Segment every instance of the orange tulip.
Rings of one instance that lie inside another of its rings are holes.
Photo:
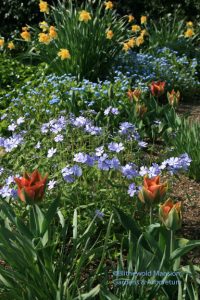
[[[170,105],[175,106],[179,103],[180,99],[180,93],[179,91],[175,92],[174,89],[169,93],[168,91],[167,95],[168,101]]]
[[[142,93],[143,92],[139,89],[134,89],[136,90],[131,91],[133,90],[128,90],[127,95],[132,102],[133,98],[136,102],[138,101]]]
[[[136,104],[135,109],[137,114],[141,117],[143,117],[146,112],[147,112],[147,108],[144,104],[140,105],[141,104]]]
[[[37,169],[32,174],[24,173],[24,177],[20,178],[14,178],[15,181],[18,186],[18,195],[21,200],[21,201],[25,202],[29,204],[33,204],[39,202],[41,202],[44,196],[47,179],[48,175],[46,175],[43,179]]]
[[[176,204],[173,203],[171,199],[167,199],[163,205],[160,205],[159,212],[159,216],[161,220],[166,227],[168,229],[172,230],[176,230],[180,228],[182,223],[182,216],[181,212],[182,204],[181,202],[177,202]]]
[[[162,95],[164,93],[166,82],[163,82],[159,81],[157,82],[153,82],[150,84],[150,88],[152,95],[158,97]]]
[[[164,197],[166,194],[167,189],[168,187],[167,182],[161,184],[160,181],[160,176],[152,177],[154,178],[149,178],[146,176],[145,175],[143,186],[138,195],[139,198],[141,202],[149,204],[157,203],[161,201]]]

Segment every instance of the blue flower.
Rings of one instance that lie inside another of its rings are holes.
[[[125,149],[124,148],[124,147],[122,143],[111,142],[108,146],[108,148],[110,151],[119,153],[120,152]]]
[[[104,213],[97,209],[96,211],[95,209],[95,213],[98,218],[103,219],[104,215]]]
[[[130,197],[132,197],[137,193],[137,189],[134,183],[131,183],[129,186],[128,191],[128,195],[129,193]]]
[[[121,168],[122,175],[128,179],[132,179],[134,177],[138,176],[138,171],[136,170],[136,166],[132,163],[128,164],[127,164]]]

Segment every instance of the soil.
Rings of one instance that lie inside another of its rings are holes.
[[[197,181],[192,180],[185,176],[181,176],[180,180],[176,179],[174,180],[172,194],[172,198],[176,199],[183,202],[183,223],[182,227],[181,234],[184,238],[191,240],[200,240],[200,182],[195,182]],[[188,115],[191,122],[194,120],[200,122],[200,94],[199,97],[194,101],[190,103],[181,103],[176,111],[181,115]],[[200,247],[198,247],[192,251],[185,257],[184,262],[188,263],[189,261],[194,264],[200,264]]]

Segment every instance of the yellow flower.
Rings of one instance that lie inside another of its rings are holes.
[[[27,26],[23,27],[22,26],[22,31],[29,31],[29,27]]]
[[[54,26],[50,26],[49,33],[50,38],[54,39],[57,38],[57,34],[56,29]]]
[[[57,55],[62,59],[60,60],[69,59],[71,58],[71,56],[68,49],[60,49],[60,50]]]
[[[141,24],[145,24],[147,21],[147,17],[145,16],[141,16]]]
[[[48,3],[45,1],[43,1],[41,0],[39,4],[40,12],[46,13],[49,14],[49,10]]]
[[[140,37],[137,37],[136,42],[136,44],[139,48],[140,45],[144,43],[144,41],[143,36],[138,36]]]
[[[128,21],[129,23],[133,21],[135,19],[133,15],[128,15]]]
[[[108,39],[112,39],[112,38],[114,34],[112,30],[107,30],[106,33],[106,38]]]
[[[13,41],[9,42],[7,47],[11,50],[15,49],[15,46],[13,42],[11,42]]]
[[[194,34],[194,32],[192,28],[188,28],[184,34],[185,37],[192,37]]]
[[[132,31],[135,32],[142,30],[140,29],[142,28],[138,25],[133,25],[132,27]]]
[[[3,38],[0,38],[0,47],[3,47],[5,42]]]
[[[145,35],[148,35],[148,33],[146,29],[143,29],[140,34],[143,38]]]
[[[51,39],[49,35],[45,33],[40,33],[38,34],[39,40],[39,42],[42,43],[46,44],[46,45],[50,43]]]
[[[193,22],[189,21],[186,23],[187,28],[188,27],[193,27]]]
[[[130,48],[133,48],[135,46],[136,42],[134,38],[130,38],[132,39],[129,39],[127,43]]]
[[[113,3],[111,1],[107,1],[103,4],[107,7],[105,7],[106,10],[114,8],[113,7]]]
[[[85,10],[82,10],[80,13],[79,17],[79,21],[89,22],[87,21],[91,20],[91,16],[90,13]]]
[[[25,30],[26,31],[24,31],[20,34],[22,38],[26,41],[30,41],[31,40],[31,36],[29,32]]]
[[[44,32],[48,31],[48,29],[49,27],[47,22],[45,21],[42,22],[41,23],[40,21],[39,26],[42,30]]]
[[[130,49],[130,48],[127,42],[126,42],[122,44],[124,45],[123,46],[122,50],[126,52]]]

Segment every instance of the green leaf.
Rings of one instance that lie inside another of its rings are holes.
[[[74,210],[73,225],[73,239],[77,239],[77,209]]]
[[[89,292],[81,295],[80,298],[82,300],[84,300],[92,298],[99,294],[100,290],[100,284],[99,284],[95,287]],[[77,300],[79,299],[78,297]]]
[[[116,213],[122,225],[127,231],[131,231],[132,237],[133,238],[136,243],[142,233],[142,232],[135,220],[129,216],[125,214],[124,213],[123,211],[118,208],[114,208],[114,210]],[[141,244],[146,250],[150,250],[150,249],[146,241],[144,240],[142,240]]]
[[[52,221],[57,211],[57,210],[59,203],[59,198],[56,198],[51,204],[49,207],[49,208],[46,214],[45,215],[42,225],[42,233],[43,235]]]
[[[170,260],[173,260],[177,258],[182,256],[190,251],[196,247],[200,246],[200,240],[195,240],[187,242],[187,244],[179,248],[178,248],[171,253]]]

